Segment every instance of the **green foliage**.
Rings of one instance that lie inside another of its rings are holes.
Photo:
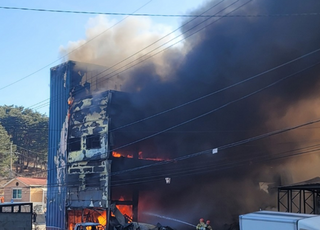
[[[15,155],[17,156],[17,160],[15,161],[16,171],[20,173],[25,169],[30,167],[30,162],[34,168],[38,165],[42,164],[45,167],[47,158],[48,134],[48,117],[30,109],[25,109],[24,107],[10,106],[0,106],[0,121],[2,125],[5,129],[13,142],[17,147],[15,151]]]
[[[0,124],[0,165],[0,176],[8,176],[10,167],[10,158],[11,144],[10,137],[4,127]]]

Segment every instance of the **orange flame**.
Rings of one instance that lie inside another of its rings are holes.
[[[73,104],[74,98],[70,96],[68,99],[68,104],[69,106]]]
[[[139,155],[139,159],[147,160],[154,161],[170,161],[168,159],[158,158],[153,158],[143,157],[143,153],[141,151],[137,154]]]
[[[153,158],[143,157],[143,155],[141,151],[138,154],[138,159],[153,161],[169,161],[169,159],[157,158]],[[134,158],[133,155],[125,154],[117,152],[114,152],[113,150],[112,155],[112,156],[118,158],[122,157],[129,158]]]
[[[113,157],[117,157],[117,158],[121,157],[121,154],[113,151],[112,154]]]
[[[116,152],[113,151],[112,154],[112,156],[118,158],[122,157],[129,158],[133,158],[133,155],[128,155],[130,154],[127,155]]]
[[[105,226],[106,226],[107,222],[107,216],[106,211],[100,211],[88,209],[83,209],[85,210],[72,210],[68,211],[68,230],[73,230],[76,223],[89,222],[97,222],[102,225]],[[91,218],[84,218],[83,220],[83,217],[87,217],[88,216]],[[82,212],[84,212],[84,216],[83,214]]]
[[[106,212],[105,210],[99,217],[98,215],[98,219],[97,217],[99,223],[104,226],[106,226],[107,221]]]
[[[116,206],[120,212],[124,215],[128,216],[131,220],[133,216],[132,206],[130,205],[116,205]],[[122,195],[119,199],[119,201],[123,201],[125,200],[123,196]]]
[[[133,218],[132,209],[131,205],[116,205],[116,206],[118,209],[122,214],[127,216],[131,219]]]

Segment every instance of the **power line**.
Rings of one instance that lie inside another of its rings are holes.
[[[122,179],[112,180],[112,187],[117,186],[121,186],[139,183],[153,182],[157,180],[163,180],[163,177],[170,175],[170,177],[186,176],[191,175],[201,174],[210,172],[217,171],[225,170],[231,168],[240,167],[249,162],[262,162],[274,160],[280,160],[285,158],[294,157],[306,154],[315,153],[320,151],[320,144],[309,146],[277,153],[259,156],[247,158],[243,160],[241,157],[240,161],[234,162],[226,161],[226,164],[224,161],[216,162],[216,161],[211,164],[206,162],[200,165],[197,164],[194,169],[187,167],[186,169],[174,167],[171,171],[166,171],[160,170],[158,175],[151,176],[147,173],[142,173],[141,176],[136,176],[130,179]],[[65,183],[60,184],[56,183],[54,184],[48,184],[48,187],[58,187],[62,186],[67,187],[72,187],[75,185],[69,185]],[[90,186],[101,185],[91,181],[86,184]],[[151,164],[147,166],[158,166],[158,164]],[[94,177],[91,177],[91,179],[98,178],[100,177],[98,176]],[[156,172],[153,168],[152,173]],[[112,177],[116,174],[111,174]],[[176,163],[173,159],[172,161]],[[139,171],[141,168],[139,166]]]
[[[298,57],[276,66],[257,74],[246,79],[233,84],[218,90],[205,95],[187,102],[177,106],[161,112],[150,116],[131,123],[129,123],[120,127],[115,128],[109,131],[114,131],[133,125],[143,121],[145,121],[158,116],[164,114],[182,107],[193,103],[218,93],[226,90],[244,83],[262,76],[263,75],[269,73],[273,71],[302,59],[316,53],[320,51],[320,48]],[[49,100],[48,98],[44,101]]]
[[[225,17],[232,17],[236,18],[243,17],[285,17],[300,16],[298,17],[305,16],[319,16],[320,14],[320,13],[316,12],[306,13],[295,13],[285,14],[287,13],[279,14],[246,14],[228,15],[216,14],[210,15],[188,14],[161,14],[139,13],[124,13],[108,12],[86,11],[67,10],[51,9],[38,8],[16,7],[4,6],[0,6],[0,9],[9,10],[35,11],[40,12],[60,13],[75,14],[79,14],[102,15],[119,16],[154,17],[178,17],[182,18],[199,17],[209,18],[218,17],[218,18]]]
[[[111,187],[121,186],[139,183],[153,182],[157,180],[163,180],[164,177],[170,175],[170,177],[177,177],[193,175],[201,174],[216,171],[226,170],[226,169],[244,166],[246,163],[254,161],[255,163],[275,160],[280,160],[286,158],[295,157],[300,156],[306,154],[316,153],[320,151],[319,144],[314,146],[309,146],[297,149],[295,149],[269,155],[257,156],[258,157],[249,158],[235,162],[215,162],[215,164],[211,164],[205,163],[197,166],[193,169],[189,167],[185,169],[174,168],[173,171],[168,171],[164,172],[162,171],[157,175],[153,176],[143,173],[141,177],[136,177],[129,179],[122,179],[112,180]],[[70,185],[66,183],[61,183],[47,184],[47,187],[73,187],[76,185]],[[101,185],[89,180],[86,185],[90,186]],[[99,178],[99,176],[94,177],[89,177],[92,179]],[[156,172],[153,169],[152,172]]]
[[[202,174],[212,172],[230,169],[230,168],[243,167],[248,163],[254,161],[255,163],[268,161],[279,160],[286,158],[300,156],[305,154],[318,153],[320,152],[320,148],[315,148],[317,149],[306,150],[285,155],[283,153],[279,153],[283,155],[274,154],[271,156],[267,156],[269,155],[259,157],[251,158],[234,162],[230,162],[219,164],[205,165],[207,166],[201,165],[194,169],[190,169],[182,170],[174,172],[167,171],[160,174],[156,176],[146,176],[138,178],[127,179],[117,180],[112,182],[112,187],[134,184],[152,182],[159,180],[163,180],[164,177],[170,175],[170,177],[178,177]]]
[[[111,150],[110,151],[114,151],[128,146],[150,138],[168,131],[188,123],[195,120],[203,117],[209,114],[219,110],[229,105],[237,102],[260,92],[283,81],[300,73],[314,67],[320,63],[317,63],[309,66],[301,70],[289,75],[274,82],[264,87],[244,96],[220,106],[208,112],[186,121],[170,127],[166,129],[161,131],[129,143]],[[244,80],[229,86],[199,98],[168,110],[151,116],[146,118],[114,129],[109,131],[114,131],[124,127],[126,127],[132,124],[135,124],[141,121],[149,119],[162,114],[191,103],[202,99],[222,91],[243,83],[253,79],[277,69],[301,59],[306,57],[319,51],[319,49],[313,51],[299,57],[277,66],[255,75]]]
[[[217,22],[223,18],[218,18],[218,19],[208,24],[196,31],[191,33],[191,34],[183,36],[183,38],[178,41],[159,51],[149,56],[146,55],[148,55],[171,42],[185,34],[190,31],[191,31],[196,28],[200,25],[206,22],[212,18],[206,18],[206,19],[188,29],[181,34],[175,37],[161,45],[160,45],[137,59],[134,60],[115,70],[108,74],[101,77],[100,79],[101,79],[98,83],[100,84],[104,82],[109,79],[119,75],[119,74],[124,72],[138,65],[139,64],[148,60],[162,52],[167,50],[177,44],[189,37],[190,37],[199,32],[205,28]],[[231,13],[236,11],[251,2],[253,0],[248,0],[248,1],[237,7],[228,13],[226,14],[231,14]],[[224,11],[230,7],[236,4],[239,0],[234,1],[234,2],[220,10],[219,12],[223,12]],[[91,79],[110,69],[111,68],[109,68],[92,77],[91,78]],[[190,21],[182,25],[177,29],[181,28],[190,22]],[[121,63],[123,62],[119,62],[115,66]],[[218,5],[219,3],[215,5],[212,8]],[[137,61],[138,59],[138,63],[134,63]],[[134,64],[132,65],[130,67],[130,64]],[[78,91],[82,90],[84,89],[78,89],[80,90]],[[141,50],[141,51],[145,49],[145,48]],[[141,58],[146,57],[143,59]],[[115,72],[118,71],[120,72]]]
[[[112,173],[112,175],[116,175],[134,171],[142,169],[156,166],[180,161],[192,158],[205,154],[212,154],[213,149],[217,151],[223,150],[248,143],[254,141],[262,139],[286,132],[290,131],[306,126],[320,122],[320,119],[312,121],[311,121],[298,125],[270,132],[253,137],[242,140],[228,144],[217,147],[218,148],[204,150],[202,151],[187,155],[180,157],[174,158],[174,159],[163,162],[159,162],[152,164],[138,167],[121,171]]]
[[[39,72],[44,69],[53,65],[53,64],[67,56],[76,50],[84,46],[101,35],[109,30],[119,24],[123,21],[127,19],[130,16],[127,16],[118,22],[114,24],[110,27],[106,29],[106,30],[94,37],[83,44],[72,50],[66,54],[52,62],[36,71],[35,71],[28,75],[19,79],[18,80],[11,83],[0,88],[0,90],[2,90],[19,82]],[[154,0],[149,0],[148,2],[143,5],[133,12],[134,13],[138,11],[148,4]]]
[[[237,142],[236,142],[219,147],[220,150],[233,147],[242,144],[267,137],[286,132],[312,124],[319,122],[320,120],[316,120],[288,128],[263,134],[258,136]],[[298,149],[293,150],[289,150],[280,154],[290,152],[304,150],[304,152],[300,152],[287,155],[272,154],[276,157],[271,156],[271,160],[274,159],[286,158],[287,157],[300,155],[306,153],[311,153],[319,150],[320,143],[316,145],[309,146]],[[151,167],[156,166],[160,164],[164,164],[178,161],[178,158],[165,162],[162,162],[132,169],[129,169],[129,171],[134,171],[139,169]],[[149,182],[154,181],[153,177],[149,177],[148,180],[140,180],[136,182],[124,183],[119,184],[114,186],[130,184],[137,183]],[[205,171],[201,170],[197,172],[197,170],[188,169],[189,174],[194,174],[208,172],[213,170],[212,168]],[[237,161],[237,163],[225,165],[223,169],[239,166]],[[249,158],[245,161],[259,160],[260,157],[256,158]],[[189,159],[190,154],[179,159],[180,160]],[[177,174],[178,172],[167,172],[171,175]],[[59,184],[53,186],[65,186],[67,185]],[[119,173],[129,172],[127,170],[119,172]],[[215,167],[214,172],[220,169]],[[120,174],[116,171],[113,175]],[[188,174],[184,173],[183,176]],[[211,151],[210,149],[206,151]],[[266,158],[261,158],[262,160]],[[89,185],[94,185],[93,183]],[[205,167],[200,167],[203,168]],[[182,171],[183,172],[187,171]],[[181,172],[180,174],[181,177]]]
[[[111,132],[117,130],[121,129],[140,122],[145,121],[158,116],[174,110],[193,103],[201,100],[208,97],[226,90],[244,83],[259,77],[263,75],[273,71],[301,59],[320,51],[320,48],[313,51],[299,57],[291,60],[272,68],[250,77],[246,79],[233,84],[218,90],[205,95],[187,102],[180,105],[161,112],[150,116],[131,123],[110,130]]]
[[[273,82],[274,83],[269,84],[266,86],[253,92],[243,96],[239,98],[224,104],[216,108],[197,116],[191,119],[189,119],[176,125],[170,127],[162,130],[153,134],[129,143],[118,147],[111,150],[109,151],[114,151],[131,145],[145,140],[163,133],[168,131],[186,124],[198,119],[206,116],[223,108],[247,98],[260,92],[277,84],[304,71],[314,67],[320,64],[320,62],[317,62],[317,63],[307,67],[301,70],[282,78]]]
[[[120,73],[124,72],[141,63],[164,51],[175,45],[185,39],[197,33],[207,27],[218,21],[223,18],[220,18],[216,20],[205,26],[183,38],[177,42],[162,50],[161,50],[154,54],[140,61],[139,62],[128,67],[127,66],[130,64],[135,62],[136,60],[132,61],[125,65],[102,77],[100,82],[99,83],[99,84],[111,78],[116,76]],[[182,35],[178,35],[178,36],[152,50],[146,54],[139,58],[139,60],[143,57],[160,48]],[[251,2],[253,0],[250,0],[237,7],[228,13],[226,14],[230,14],[241,8]],[[210,18],[205,19],[205,20],[190,28],[186,31],[184,31],[184,34],[188,32],[209,20]],[[236,0],[236,1],[227,6],[218,12],[223,12],[223,11],[237,3],[240,0]],[[91,79],[110,69],[115,66],[123,62],[124,61],[120,61],[120,62],[96,75],[91,77]],[[149,47],[150,45],[125,59],[126,60],[131,57],[145,49]],[[204,13],[213,8],[222,2],[223,0],[222,1],[216,4],[212,7],[205,11],[204,12]],[[175,31],[194,20],[193,18],[191,21],[189,21],[182,26],[181,26],[177,29]],[[161,38],[155,42],[151,44],[151,45],[154,44],[159,41],[163,39]],[[115,74],[107,78],[105,77],[112,74],[113,74],[114,72]],[[121,72],[115,73],[117,70],[124,69],[120,71]],[[84,89],[80,89],[77,91],[73,93],[75,93]],[[174,31],[165,36],[165,37],[174,32]],[[127,68],[123,69],[125,67],[127,67]]]
[[[96,77],[100,75],[126,61],[145,50],[155,44],[172,34],[193,21],[198,18],[193,18],[169,33],[136,52],[130,55],[124,59],[107,68],[101,72],[91,77],[89,80],[91,80]],[[145,54],[138,58],[140,59],[146,56],[155,50],[156,50],[167,44],[173,40],[181,36],[180,34],[173,39],[159,46],[155,49]],[[101,83],[105,80],[102,79],[123,68],[136,61],[137,60],[134,60],[127,64],[102,77],[99,83]],[[201,15],[205,13],[214,8],[224,1],[225,0],[221,0],[221,1],[215,4],[204,11]],[[123,72],[133,67],[133,66],[130,67],[121,71],[106,79],[107,80],[118,75],[118,74]],[[189,31],[208,20],[207,18],[205,21],[201,22],[184,32],[185,33]],[[35,108],[36,109],[37,109],[41,108],[50,104],[50,102],[48,102],[42,104]],[[223,9],[218,12],[221,12],[223,11],[237,2],[240,0],[237,0],[231,4]],[[134,66],[147,60],[147,59],[141,61],[134,65]],[[74,92],[75,93],[76,93],[82,89],[80,89]],[[158,54],[157,52],[156,54],[152,56],[152,57]],[[183,39],[179,41],[179,42],[183,40]],[[48,100],[50,99],[45,99]],[[39,103],[35,104],[36,105]]]

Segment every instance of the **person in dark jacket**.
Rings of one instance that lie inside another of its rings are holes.
[[[206,230],[213,230],[210,224],[210,220],[207,220],[206,223]]]
[[[32,213],[32,216],[33,222],[36,222],[37,214],[35,211]]]

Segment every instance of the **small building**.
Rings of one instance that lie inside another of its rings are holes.
[[[4,202],[14,202],[12,203],[21,202],[32,202],[34,210],[38,213],[42,213],[46,210],[47,184],[47,178],[36,178],[20,177],[16,177],[8,182],[3,186],[4,194]]]

